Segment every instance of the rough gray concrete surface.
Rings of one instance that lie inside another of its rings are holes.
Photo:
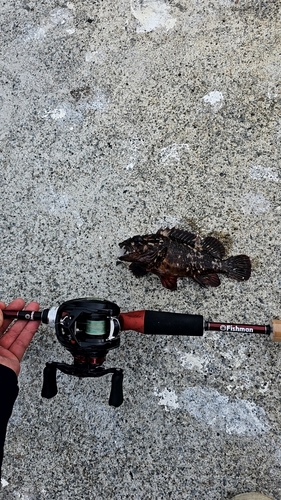
[[[16,296],[39,301],[43,309],[72,298],[93,295],[116,302],[122,310],[149,309],[200,314],[215,321],[267,323],[273,318],[280,318],[280,141],[281,137],[280,104],[280,0],[141,0],[1,1],[0,115],[1,207],[1,299],[7,302]],[[109,353],[106,365],[124,368],[124,403],[118,410],[108,406],[109,378],[80,380],[63,374],[58,375],[59,394],[49,401],[41,398],[42,371],[47,360],[72,361],[51,330],[41,326],[25,356],[19,381],[20,391],[9,426],[4,457],[2,499],[42,500],[149,499],[226,500],[242,492],[259,491],[277,500],[281,500],[280,371],[280,346],[265,337],[248,334],[206,333],[203,338],[146,336],[131,332],[122,335],[121,348]],[[221,287],[204,289],[187,278],[180,280],[176,293],[164,289],[155,275],[136,279],[125,265],[116,266],[119,242],[132,235],[150,233],[164,226],[175,226],[217,236],[227,244],[228,254],[247,253],[254,263],[251,280],[241,284],[223,277]]]

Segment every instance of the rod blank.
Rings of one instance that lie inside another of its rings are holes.
[[[223,333],[249,333],[269,335],[272,341],[277,342],[281,342],[281,320],[272,320],[271,325],[259,325],[243,324],[212,322],[204,321],[202,316],[194,315],[171,313],[156,311],[149,311],[143,310],[123,313],[120,313],[119,319],[121,324],[122,331],[127,330],[137,331],[141,333],[152,334],[160,334],[191,335],[189,336],[203,335],[204,331],[219,331]],[[49,308],[42,311],[29,311],[23,310],[17,311],[9,309],[3,309],[4,318],[11,319],[19,319],[29,321],[40,321],[49,324],[48,317]]]
[[[3,313],[4,318],[14,319],[18,319],[30,321],[41,321],[43,312],[41,311],[30,311],[24,310],[16,311],[8,309],[2,311]]]

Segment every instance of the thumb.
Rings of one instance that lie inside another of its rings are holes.
[[[6,306],[4,302],[0,301],[0,328],[2,327],[4,319],[2,309],[5,309]]]

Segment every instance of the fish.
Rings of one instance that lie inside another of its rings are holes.
[[[152,273],[158,276],[163,286],[170,290],[176,290],[178,278],[188,277],[192,279],[203,287],[218,287],[221,283],[218,274],[222,273],[231,279],[241,282],[248,280],[251,275],[251,259],[245,254],[225,258],[225,247],[216,237],[208,236],[203,238],[183,229],[166,227],[159,229],[156,233],[143,235],[136,235],[118,244],[124,253],[119,256],[119,261],[130,262],[129,268],[137,278]]]

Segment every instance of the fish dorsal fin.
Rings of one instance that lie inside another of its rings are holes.
[[[209,286],[214,287],[218,287],[220,284],[220,280],[217,274],[215,273],[210,273],[206,274],[201,274],[203,275],[198,274],[191,277],[203,287]]]
[[[166,288],[172,290],[176,290],[177,288],[177,278],[176,276],[168,275],[161,275],[160,278],[162,285]]]
[[[156,233],[158,233],[171,239],[179,242],[184,243],[192,247],[195,247],[197,239],[196,235],[190,232],[180,229],[174,227],[170,229],[169,228],[161,229]]]
[[[222,259],[224,257],[225,253],[225,248],[223,244],[217,239],[213,237],[209,236],[205,238],[204,238],[201,243],[201,248],[203,252],[207,253],[216,258]]]
[[[168,227],[164,228],[161,228],[157,230],[156,235],[164,236],[165,237],[169,237],[169,236],[171,229]]]

